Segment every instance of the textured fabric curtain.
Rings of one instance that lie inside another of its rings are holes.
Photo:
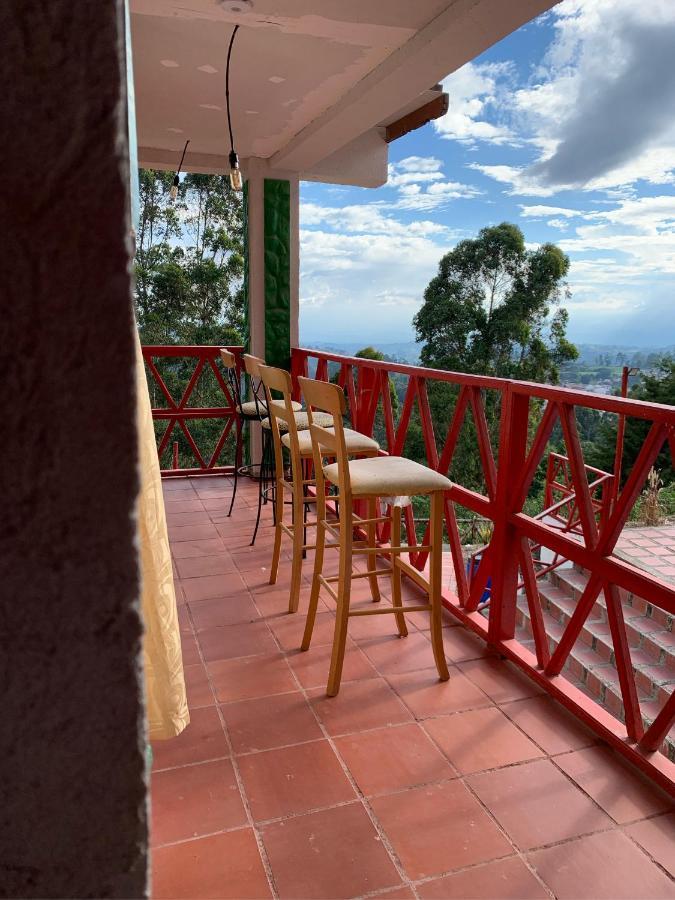
[[[144,624],[144,662],[148,729],[150,741],[172,738],[178,734],[190,723],[186,697],[177,609],[158,458],[147,382],[138,333],[136,340],[137,410],[139,443],[140,489],[138,511],[138,526],[142,587],[141,607]]]

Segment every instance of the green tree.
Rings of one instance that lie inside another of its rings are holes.
[[[414,319],[418,341],[424,341],[421,358],[424,365],[494,376],[553,382],[559,381],[559,365],[578,356],[577,349],[566,339],[567,311],[562,308],[552,311],[568,293],[564,280],[569,268],[568,257],[554,244],[545,244],[535,250],[526,250],[523,233],[515,224],[503,224],[482,229],[477,238],[462,241],[441,259],[438,273],[425,290],[424,303]]]
[[[542,382],[558,383],[561,365],[577,358],[578,352],[565,336],[569,313],[558,305],[568,294],[565,278],[569,268],[568,257],[554,244],[545,244],[534,250],[527,250],[523,233],[515,224],[503,223],[482,229],[476,238],[462,241],[440,260],[438,273],[425,289],[424,302],[414,319],[417,340],[423,343],[421,359],[423,365],[453,371]],[[476,489],[484,489],[481,465],[476,449],[475,428],[467,416],[451,473],[461,483]],[[429,395],[438,437],[443,440],[457,398],[457,388],[438,382],[430,386]],[[490,435],[496,449],[499,417],[499,398],[496,392],[486,392],[484,400]]]
[[[230,189],[229,179],[223,176],[187,174],[181,183],[177,200],[172,203],[168,197],[173,174],[142,169],[139,174],[141,210],[137,240],[135,265],[136,305],[142,340],[147,343],[191,344],[200,343],[239,343],[243,334],[243,224],[241,198]]]
[[[665,356],[659,360],[654,370],[642,375],[641,380],[630,389],[629,396],[634,399],[673,406],[675,405],[675,357]],[[602,415],[596,440],[588,452],[588,462],[606,471],[613,472],[617,430],[617,415]],[[622,479],[624,483],[632,468],[648,433],[650,421],[629,417],[626,422],[622,463]],[[667,444],[655,464],[665,485],[669,485],[675,481],[675,472],[672,458]]]

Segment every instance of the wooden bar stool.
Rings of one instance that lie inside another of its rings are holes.
[[[314,549],[315,545],[307,543],[306,528],[317,524],[306,520],[306,511],[309,504],[316,503],[316,499],[308,496],[308,488],[316,483],[309,476],[309,463],[313,457],[312,441],[309,432],[309,413],[298,413],[293,409],[291,376],[284,370],[261,365],[260,374],[266,393],[267,407],[270,411],[270,422],[274,448],[276,489],[275,494],[275,538],[270,579],[270,585],[276,582],[283,534],[289,537],[293,544],[292,570],[289,600],[289,614],[298,610],[303,555],[305,550]],[[346,451],[350,455],[372,457],[379,453],[379,445],[375,440],[355,431],[343,429]],[[332,432],[333,418],[328,413],[314,412],[311,418],[316,424]],[[289,492],[291,496],[292,517],[290,524],[284,521],[285,497]],[[291,480],[287,480],[284,462],[284,448],[289,452]],[[379,595],[377,579],[373,578],[371,588]],[[370,534],[374,547],[375,539],[375,527],[373,524]],[[272,392],[278,394],[280,399],[276,401]]]
[[[401,554],[412,551],[429,551],[429,577],[426,584],[429,600],[427,604],[406,607],[408,611],[428,610],[431,616],[431,641],[434,658],[440,680],[448,680],[449,674],[443,648],[441,607],[444,492],[452,487],[450,480],[434,470],[402,457],[383,457],[349,460],[342,417],[346,408],[344,392],[337,385],[300,377],[299,382],[308,410],[317,490],[317,532],[315,562],[307,620],[301,648],[309,650],[321,586],[330,592],[337,604],[336,622],[327,691],[328,696],[335,696],[339,690],[343,666],[348,620],[351,616],[377,614],[394,614],[401,638],[407,635],[401,593]],[[429,546],[401,546],[401,507],[393,504],[391,516],[368,515],[367,521],[353,515],[353,501],[358,498],[368,499],[371,510],[380,497],[391,502],[394,498],[428,494],[431,499]],[[356,577],[378,577],[390,573],[392,584],[392,606],[350,610],[351,581]],[[383,521],[391,521],[391,543],[386,549],[369,546],[370,541],[354,541],[354,526],[375,525]],[[322,573],[325,547],[337,548],[339,552],[339,576],[325,578]],[[338,527],[327,518],[326,483],[338,487]],[[333,416],[334,427],[328,431],[313,420],[315,408]],[[366,573],[353,574],[352,565],[354,553],[365,553],[368,561]],[[375,568],[376,553],[390,554],[391,566],[385,570]],[[337,541],[326,545],[326,531]],[[332,456],[336,462],[325,466],[323,459]]]
[[[250,545],[254,545],[259,527],[262,505],[267,502],[267,494],[268,488],[273,479],[273,455],[269,416],[265,391],[261,378],[261,367],[266,364],[261,358],[248,354],[243,354],[244,369],[249,378],[253,399],[242,404],[242,411],[244,415],[248,415],[250,421],[258,421],[262,429],[262,439],[261,458],[258,467],[258,503],[256,521],[252,538]],[[302,404],[292,400],[292,407],[295,413],[302,409]]]

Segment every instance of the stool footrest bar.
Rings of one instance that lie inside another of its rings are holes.
[[[431,604],[424,605],[399,607],[377,607],[353,610],[349,610],[348,617],[359,616],[402,613],[405,614],[409,612],[424,611],[431,611]]]

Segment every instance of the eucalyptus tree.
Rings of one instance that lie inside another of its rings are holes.
[[[476,238],[461,241],[440,260],[438,272],[424,291],[424,301],[414,320],[417,340],[422,342],[421,361],[424,366],[460,372],[557,384],[561,365],[577,357],[577,351],[567,338],[568,312],[559,304],[570,295],[565,280],[569,267],[568,257],[554,244],[547,243],[530,250],[520,228],[509,222],[481,229]],[[471,487],[481,488],[483,484],[474,428],[468,416],[452,470],[452,476]],[[430,387],[430,401],[441,440],[450,419],[458,391],[453,386],[437,382]],[[489,432],[496,451],[499,421],[499,394],[488,390],[483,397]],[[538,414],[535,404],[533,418]]]

